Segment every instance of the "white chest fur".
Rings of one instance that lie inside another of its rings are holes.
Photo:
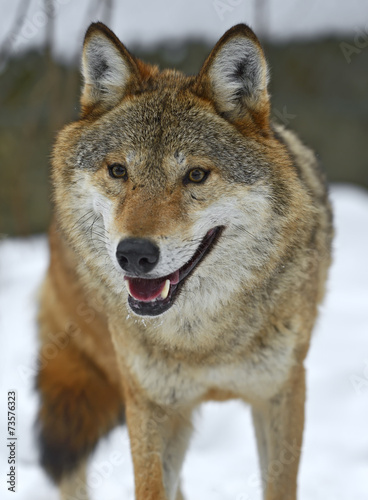
[[[243,357],[235,356],[233,362],[229,362],[210,364],[187,361],[176,361],[163,353],[157,356],[157,350],[154,356],[143,349],[124,355],[124,362],[131,373],[153,401],[162,406],[168,405],[172,406],[189,404],[202,399],[210,390],[229,392],[248,401],[273,396],[288,375],[292,361],[292,343],[286,339],[282,343],[275,346],[264,348],[261,352]]]

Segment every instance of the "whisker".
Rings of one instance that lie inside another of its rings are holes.
[[[76,221],[72,228],[73,231],[76,227],[81,226],[89,220],[94,214],[93,210],[89,210]]]

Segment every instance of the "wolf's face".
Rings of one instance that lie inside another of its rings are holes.
[[[53,182],[59,224],[95,279],[101,279],[115,295],[128,302],[134,314],[154,316],[162,314],[176,304],[181,308],[215,307],[219,302],[226,303],[243,286],[254,287],[259,273],[271,268],[288,212],[290,175],[290,160],[281,144],[275,140],[268,121],[267,71],[261,48],[252,33],[243,27],[235,28],[219,41],[197,77],[188,77],[172,71],[161,72],[134,59],[108,29],[99,23],[88,31],[84,45],[83,68],[85,83],[82,98],[82,119],[66,128],[59,136],[54,152]]]

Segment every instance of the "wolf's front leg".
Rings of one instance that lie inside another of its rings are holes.
[[[262,481],[264,488],[264,500],[296,500],[297,492],[297,475],[302,443],[304,422],[305,382],[305,368],[301,365],[294,368],[289,379],[282,389],[271,399],[253,407],[253,416],[260,459]]]
[[[139,388],[129,385],[125,392],[126,416],[130,439],[135,476],[135,500],[179,500],[183,498],[179,489],[179,474],[192,429],[190,418],[192,410],[180,410],[168,408],[163,408],[151,402],[140,392]]]

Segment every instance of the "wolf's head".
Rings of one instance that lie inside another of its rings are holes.
[[[283,233],[289,222],[296,174],[283,144],[277,140],[269,121],[270,108],[267,87],[268,72],[262,49],[254,33],[245,25],[236,25],[219,40],[197,76],[188,77],[176,71],[161,71],[136,59],[105,25],[98,23],[90,26],[85,37],[82,68],[84,83],[81,100],[82,111],[81,118],[60,132],[54,151],[53,178],[57,219],[60,228],[93,280],[102,280],[115,299],[128,304],[137,315],[155,316],[164,313],[174,304],[193,313],[202,307],[215,308],[228,302],[245,287],[251,290],[277,266],[283,251]]]

